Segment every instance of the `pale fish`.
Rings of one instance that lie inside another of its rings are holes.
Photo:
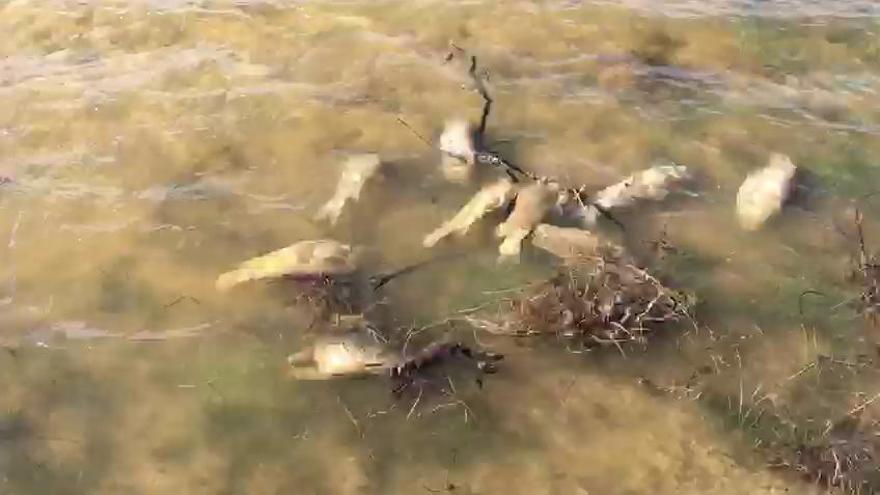
[[[522,242],[532,231],[548,214],[550,210],[557,206],[560,195],[559,185],[551,182],[540,181],[521,188],[517,195],[514,209],[504,223],[500,224],[496,230],[497,237],[504,238],[499,247],[499,252],[502,257],[518,257],[521,251]]]
[[[333,197],[319,209],[315,216],[316,220],[328,220],[335,225],[348,201],[355,202],[359,199],[362,190],[367,181],[377,173],[381,164],[379,156],[375,154],[360,154],[350,156],[343,166],[342,173]]]
[[[761,169],[750,173],[739,189],[736,202],[738,219],[741,226],[747,230],[757,230],[770,218],[780,211],[792,192],[797,168],[792,162],[789,157],[783,154],[775,153],[770,156],[768,165]]]
[[[300,380],[324,380],[334,378],[363,376],[385,372],[396,362],[392,353],[384,346],[364,332],[355,331],[334,335],[322,335],[309,347],[288,357],[292,376]]]
[[[599,213],[598,208],[609,210],[629,207],[639,201],[659,201],[665,199],[675,188],[679,187],[690,178],[689,172],[685,166],[677,165],[657,165],[635,173],[622,180],[596,193],[591,204],[581,205],[576,205],[573,215],[585,227],[594,226]]]
[[[447,180],[458,182],[465,181],[471,177],[474,169],[476,152],[474,138],[474,129],[468,121],[463,119],[453,119],[446,122],[442,133],[439,139],[439,148],[442,153],[441,160],[441,171]]]
[[[237,269],[220,275],[215,283],[218,290],[227,290],[241,283],[248,281],[289,276],[313,276],[350,274],[356,270],[356,252],[351,246],[332,240],[309,240],[298,242],[292,245],[246,261],[239,265]]]
[[[458,213],[424,238],[423,243],[424,247],[432,247],[445,237],[453,234],[464,235],[473,224],[486,215],[491,212],[507,206],[516,194],[516,187],[509,179],[505,178],[499,180],[484,187],[479,191],[460,209]]]
[[[533,231],[531,241],[533,245],[563,259],[594,258],[600,256],[620,257],[623,253],[622,248],[600,238],[597,234],[585,229],[560,227],[548,224],[540,224]]]

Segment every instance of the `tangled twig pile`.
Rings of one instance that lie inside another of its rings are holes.
[[[649,335],[669,324],[692,320],[688,298],[666,287],[655,277],[625,260],[602,256],[593,262],[583,262],[567,267],[545,282],[524,290],[514,298],[508,299],[500,312],[500,322],[471,318],[472,323],[493,333],[516,336],[534,336],[551,335],[568,340],[583,349],[604,345],[620,346],[624,343],[644,343]]]
[[[863,216],[860,210],[856,208],[855,215],[855,225],[857,230],[859,251],[856,266],[852,273],[851,278],[862,286],[862,290],[856,304],[858,312],[875,324],[877,323],[877,314],[880,310],[880,265],[874,254],[869,254],[863,228]]]

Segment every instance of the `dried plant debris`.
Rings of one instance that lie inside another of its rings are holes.
[[[560,189],[557,183],[544,181],[538,181],[521,188],[518,192],[513,210],[505,221],[496,228],[496,236],[504,239],[499,247],[499,253],[504,258],[518,258],[521,252],[522,242],[544,219],[557,203],[560,196]]]
[[[767,166],[749,174],[739,189],[736,200],[737,216],[740,224],[744,229],[752,231],[758,229],[766,223],[770,218],[779,213],[793,191],[797,169],[788,156],[774,152],[770,158]]]
[[[860,210],[856,208],[854,220],[858,238],[858,257],[850,278],[855,282],[861,285],[862,289],[856,304],[858,312],[875,324],[880,313],[880,265],[875,254],[869,252],[865,237],[863,225],[863,217]]]
[[[565,260],[576,260],[593,259],[599,257],[607,257],[619,259],[625,254],[623,248],[612,243],[604,240],[596,233],[583,229],[557,226],[544,223],[537,226],[532,233],[531,241],[534,246]]]
[[[808,435],[811,437],[777,449],[770,467],[776,469],[795,473],[810,482],[827,488],[829,492],[866,495],[880,493],[880,422],[865,419],[862,410],[853,412],[836,422],[828,421],[828,426],[822,434]],[[785,421],[775,416],[775,421]]]
[[[861,494],[871,494],[880,492],[880,448],[880,444],[865,433],[852,436],[849,440],[828,441],[828,443],[806,447],[800,452],[796,464],[792,467],[813,482],[831,487],[839,487],[848,493]]]
[[[592,203],[584,203],[579,195],[572,195],[568,197],[567,205],[563,206],[569,217],[575,219],[584,227],[594,226],[599,214],[599,209],[610,210],[630,207],[640,201],[661,201],[674,192],[678,191],[690,178],[690,174],[686,166],[676,165],[657,165],[631,175],[619,182],[603,189],[595,194]]]
[[[685,296],[665,287],[659,280],[634,265],[623,261],[600,259],[593,263],[585,263],[568,267],[546,282],[527,288],[504,304],[499,317],[491,319],[468,318],[472,324],[496,334],[515,336],[556,336],[574,344],[577,350],[603,345],[620,345],[626,343],[644,343],[649,335],[671,324],[690,319],[690,304]]]
[[[358,201],[362,190],[367,182],[381,169],[380,157],[376,154],[358,154],[350,156],[344,165],[340,179],[333,197],[319,209],[315,216],[315,220],[327,220],[335,226],[347,203]]]
[[[488,374],[493,374],[497,372],[497,363],[505,357],[501,354],[484,350],[475,350],[468,347],[459,342],[438,342],[429,345],[410,356],[409,356],[390,368],[390,376],[395,382],[394,393],[399,395],[419,378],[426,377],[428,372],[442,364],[452,362],[455,357],[466,357],[475,367],[478,373],[477,384],[482,386],[482,376]]]
[[[435,245],[441,240],[451,235],[464,235],[473,224],[491,212],[506,207],[514,197],[516,189],[513,183],[505,178],[485,186],[472,197],[453,218],[445,222],[438,228],[426,236],[423,241],[424,247],[431,247]]]
[[[219,276],[216,282],[217,290],[227,290],[237,285],[248,281],[286,277],[301,278],[322,278],[327,276],[346,275],[353,273],[357,267],[357,251],[349,245],[333,240],[303,240],[289,246],[241,263],[236,269]]]

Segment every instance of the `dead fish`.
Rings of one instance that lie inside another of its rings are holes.
[[[770,156],[768,165],[761,169],[750,173],[740,187],[736,198],[737,214],[740,225],[747,230],[757,230],[770,218],[780,211],[792,192],[797,167],[793,164],[790,158],[783,154],[775,153]]]
[[[588,227],[595,225],[599,212],[599,207],[606,210],[629,207],[639,201],[659,201],[664,199],[677,187],[690,178],[689,172],[685,166],[675,165],[657,165],[633,174],[623,180],[596,193],[592,204],[569,204],[575,207],[569,210],[569,214],[577,219],[583,226]]]
[[[520,255],[522,242],[547,215],[552,208],[557,205],[560,195],[560,189],[558,184],[552,182],[538,181],[520,189],[516,197],[516,202],[513,210],[505,222],[499,225],[496,230],[496,236],[504,239],[499,248],[499,252],[502,257],[516,257]]]
[[[314,218],[318,220],[329,220],[331,224],[335,225],[339,218],[344,208],[349,201],[354,202],[358,200],[362,190],[367,181],[377,173],[381,166],[380,157],[376,154],[360,154],[350,156],[344,165],[340,179],[333,197],[319,209]]]
[[[334,240],[306,240],[244,262],[236,269],[219,276],[216,282],[217,290],[227,290],[243,282],[288,276],[315,276],[344,275],[353,273],[356,269],[357,252],[350,246]]]
[[[453,119],[446,122],[442,133],[439,139],[439,148],[442,153],[441,162],[441,169],[444,176],[447,180],[458,182],[464,181],[471,177],[475,165],[476,145],[474,139],[474,129],[468,121],[463,119]]]
[[[453,234],[464,235],[473,224],[490,212],[506,207],[515,195],[516,189],[513,183],[508,179],[504,178],[485,186],[479,191],[460,209],[458,213],[424,238],[423,243],[424,247],[432,247],[445,237]]]
[[[597,234],[585,229],[560,227],[548,224],[540,224],[534,229],[531,239],[533,245],[563,259],[580,258],[589,258],[602,255],[618,257],[623,254],[622,248],[600,238]]]
[[[383,345],[364,332],[354,331],[335,335],[322,335],[309,347],[288,357],[293,377],[302,380],[324,380],[339,377],[354,377],[386,373],[396,362],[394,355]]]

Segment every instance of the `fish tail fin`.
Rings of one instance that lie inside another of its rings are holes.
[[[321,207],[314,216],[314,219],[318,221],[328,221],[332,225],[336,224],[340,216],[345,203],[334,200],[331,200]]]
[[[586,205],[582,210],[579,216],[580,216],[579,221],[581,228],[588,229],[594,228],[598,222],[598,218],[601,213],[599,209],[594,205]]]
[[[499,247],[499,252],[502,258],[514,258],[518,259],[521,253],[522,243],[525,238],[528,234],[528,231],[521,229],[508,235]]]

